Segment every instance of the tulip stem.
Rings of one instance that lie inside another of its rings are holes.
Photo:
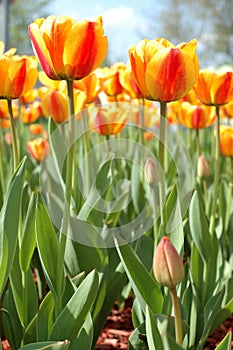
[[[215,169],[214,188],[214,192],[212,204],[210,222],[209,231],[211,236],[213,235],[215,227],[216,210],[217,206],[218,195],[219,187],[220,164],[220,119],[219,106],[216,106],[216,133],[215,154]]]
[[[160,102],[160,123],[159,144],[159,163],[161,167],[163,172],[165,173],[165,156],[166,136],[166,111],[167,103],[165,102]],[[165,183],[160,181],[159,185],[160,193],[160,206],[161,224],[165,234],[166,230],[166,214],[164,208],[166,197]]]
[[[85,108],[83,112],[82,121],[83,121],[84,135],[84,144],[85,162],[85,171],[86,189],[86,196],[88,196],[90,189],[91,186],[90,181],[90,163],[88,157],[88,153],[90,149],[90,143],[88,125],[88,120],[87,109]]]
[[[196,141],[197,155],[200,156],[201,154],[200,140],[199,133],[199,129],[196,129]]]
[[[182,346],[183,339],[182,332],[182,323],[181,316],[179,299],[177,295],[177,292],[175,287],[169,289],[171,294],[174,311],[175,325],[175,327],[176,341],[178,345]]]
[[[62,292],[64,281],[64,265],[65,253],[69,223],[70,211],[70,207],[72,195],[73,169],[74,165],[75,145],[75,126],[74,103],[73,86],[73,82],[67,80],[68,102],[69,115],[68,124],[68,149],[66,169],[66,182],[65,201],[63,218],[60,232],[58,254],[56,275],[57,289],[57,301],[56,314],[59,315],[62,309]]]
[[[13,159],[13,165],[14,171],[15,171],[18,165],[19,160],[18,153],[18,149],[16,132],[13,115],[12,102],[12,100],[11,99],[7,99],[8,104],[8,108],[9,114],[11,135],[12,141]]]

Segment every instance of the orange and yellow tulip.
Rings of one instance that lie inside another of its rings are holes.
[[[56,80],[78,80],[83,78],[96,69],[104,59],[107,52],[108,45],[107,38],[104,34],[101,16],[97,20],[92,22],[87,20],[79,22],[67,16],[56,17],[52,15],[45,19],[41,18],[36,20],[28,26],[30,39],[44,71],[49,78]]]
[[[189,128],[193,129],[197,129],[206,128],[213,124],[215,121],[216,117],[215,112],[215,108],[210,106],[202,105],[204,104],[197,105],[193,105],[188,102],[182,102],[180,107],[179,116],[179,120],[181,124]]]
[[[195,39],[187,43],[182,43],[176,46],[166,39],[158,39],[154,40],[143,40],[129,49],[129,54],[132,70],[133,79],[134,79],[138,87],[146,99],[164,102],[169,102],[177,100],[185,96],[197,81],[199,66],[196,50],[196,41]]]
[[[64,92],[57,90],[53,90],[55,91],[50,91],[46,94],[42,100],[42,110],[44,114],[47,118],[51,116],[56,123],[61,123],[68,119],[68,100],[66,95]]]
[[[220,106],[228,103],[233,100],[233,72],[225,72],[219,73],[213,72],[207,69],[199,71],[199,75],[198,80],[195,86],[194,85],[194,90],[199,100],[206,105],[213,106]]]
[[[36,124],[32,124],[29,126],[29,130],[32,135],[38,135],[43,134],[44,130],[43,126],[40,124],[34,123]]]
[[[223,156],[228,156],[233,157],[233,127],[231,126],[221,125],[220,128],[220,150]]]
[[[0,74],[1,78],[0,83],[0,98],[7,99],[16,99],[25,94],[32,89],[36,82],[38,74],[37,65],[38,67],[38,61],[35,56],[30,56],[8,55],[4,54],[0,56]]]
[[[93,130],[102,135],[115,135],[119,133],[124,127],[126,124],[128,118],[127,116],[127,112],[124,110],[123,106],[122,108],[114,104],[112,104],[105,108],[104,107],[100,108],[93,112],[91,116],[89,121],[90,125],[93,129]]]
[[[40,162],[44,159],[49,155],[49,150],[50,150],[48,142],[44,139],[42,138],[38,138],[27,142],[27,147],[28,151],[32,158],[33,158],[37,161]]]

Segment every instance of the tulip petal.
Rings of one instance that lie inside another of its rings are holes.
[[[148,63],[145,75],[146,75],[146,83],[147,89],[149,93],[155,100],[167,102],[176,100],[182,98],[193,86],[195,82],[196,71],[195,70],[195,66],[190,56],[186,54],[181,50],[176,48],[174,49],[165,49],[161,51],[154,55],[150,62]]]
[[[52,62],[49,51],[48,51],[38,25],[39,24],[33,23],[31,24],[30,24],[28,28],[29,34],[35,53],[37,56],[45,73],[52,79],[58,80],[59,79],[58,75],[57,75]]]

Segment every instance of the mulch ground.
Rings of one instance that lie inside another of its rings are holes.
[[[131,310],[132,302],[131,297],[125,304],[124,308],[119,309],[116,302],[114,306],[109,316],[108,316],[106,324],[100,336],[96,345],[96,350],[115,350],[113,349],[128,350],[128,339],[133,329],[133,326],[131,318]],[[214,350],[219,343],[229,331],[233,332],[233,317],[230,317],[213,332],[209,337],[203,349],[204,350]],[[2,350],[11,350],[7,340],[2,340]],[[232,342],[232,350],[233,348],[233,340]]]
[[[119,310],[116,303],[109,316],[108,316],[106,324],[99,338],[95,349],[102,350],[106,350],[121,349],[128,350],[128,339],[133,329],[133,326],[131,318],[131,298],[126,303],[124,308]],[[233,317],[230,317],[213,332],[209,337],[203,349],[204,350],[214,350],[228,332],[233,332]],[[232,350],[233,348],[233,340],[232,342]]]

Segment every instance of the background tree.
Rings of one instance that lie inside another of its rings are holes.
[[[53,0],[36,0],[28,1],[20,0],[16,0],[10,5],[9,36],[9,47],[17,47],[17,54],[32,54],[32,47],[29,39],[28,30],[28,25],[38,17],[46,17],[51,14],[49,8]]]
[[[156,7],[156,11],[151,12],[146,14],[149,25],[149,32],[142,34],[146,37],[155,38],[160,37],[164,37],[176,44],[183,41],[188,41],[194,38],[198,39],[198,55],[200,59],[201,67],[233,64],[233,0],[196,0],[195,2],[192,0],[181,1],[177,0],[165,0],[162,5]]]

